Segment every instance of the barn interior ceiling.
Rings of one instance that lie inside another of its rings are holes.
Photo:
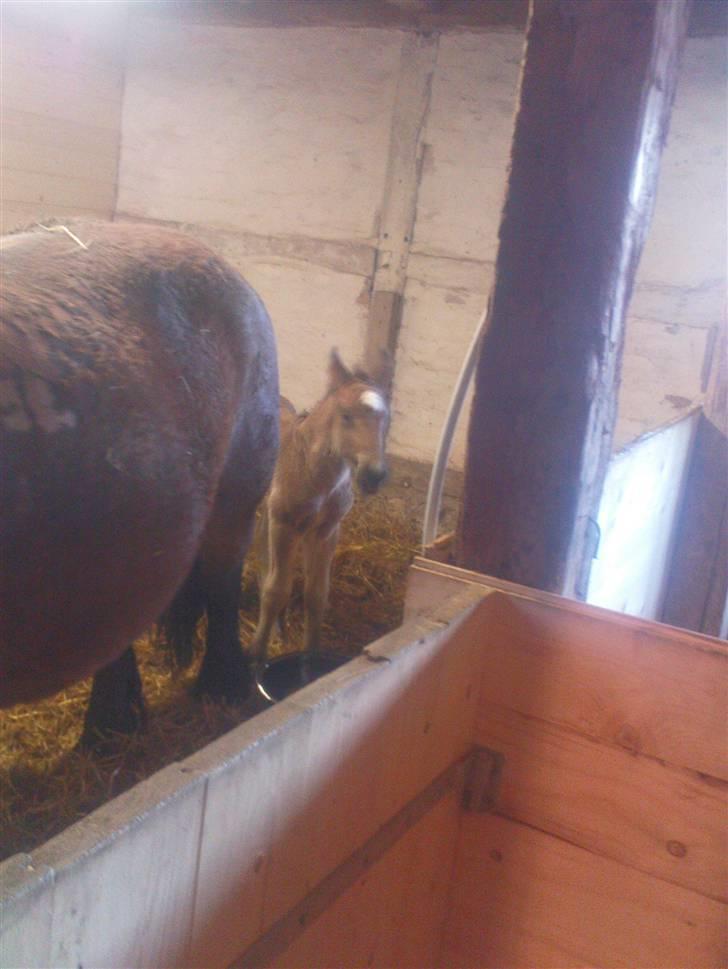
[[[495,27],[525,27],[528,10],[528,0],[275,0],[196,0],[144,0],[132,6],[132,10],[190,22],[250,26],[358,26],[440,30],[489,30]],[[688,33],[692,36],[708,36],[728,33],[728,0],[693,0]]]

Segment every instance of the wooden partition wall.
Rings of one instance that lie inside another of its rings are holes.
[[[412,570],[409,613],[416,614],[419,604],[479,583],[505,590],[484,602],[480,663],[481,681],[474,740],[506,755],[502,783],[495,815],[463,814],[440,966],[612,966],[717,967],[726,964],[728,869],[728,649],[719,641],[511,586],[467,572],[420,560]]]
[[[420,559],[411,572],[407,622],[351,663],[126,793],[33,853],[0,864],[0,966],[33,966],[394,967],[720,967],[726,964],[726,675],[728,651],[720,641],[625,617]],[[502,771],[494,802],[492,784],[502,755]]]

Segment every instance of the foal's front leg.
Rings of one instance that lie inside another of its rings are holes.
[[[271,515],[269,519],[268,546],[268,570],[262,589],[259,621],[251,646],[252,654],[255,660],[261,663],[265,661],[272,629],[287,605],[290,597],[293,579],[293,560],[299,537],[294,528],[277,520]]]
[[[318,650],[320,645],[322,621],[328,602],[330,583],[330,573],[332,560],[338,541],[340,529],[338,523],[332,527],[328,525],[305,535],[303,548],[304,562],[304,650]]]

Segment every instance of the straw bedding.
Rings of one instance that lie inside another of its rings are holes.
[[[149,717],[146,732],[132,738],[118,737],[102,757],[76,750],[91,681],[82,682],[45,701],[0,711],[0,858],[33,849],[87,813],[169,763],[185,757],[261,709],[261,702],[255,697],[240,707],[193,701],[189,692],[200,658],[184,673],[173,673],[165,650],[147,637],[136,643]],[[330,605],[324,625],[324,648],[351,654],[401,622],[406,571],[414,553],[417,537],[415,523],[388,498],[378,497],[357,504],[344,523],[342,537],[334,562]],[[241,624],[242,642],[249,643],[257,616],[256,558],[253,552],[246,567]],[[302,637],[301,590],[297,582],[289,614],[287,649],[300,647]],[[281,649],[274,644],[271,653]]]

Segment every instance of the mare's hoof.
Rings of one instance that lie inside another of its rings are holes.
[[[87,712],[82,733],[77,744],[78,749],[103,756],[116,750],[119,741],[122,737],[134,735],[145,730],[147,723],[146,706],[142,703],[135,704],[114,717],[101,715],[93,716],[89,715],[91,711]]]
[[[249,698],[253,684],[253,676],[250,664],[247,658],[241,652],[240,661],[228,665],[224,668],[207,666],[204,662],[193,688],[193,695],[199,699],[206,698],[215,701],[222,701],[232,704],[239,704],[244,702]]]

